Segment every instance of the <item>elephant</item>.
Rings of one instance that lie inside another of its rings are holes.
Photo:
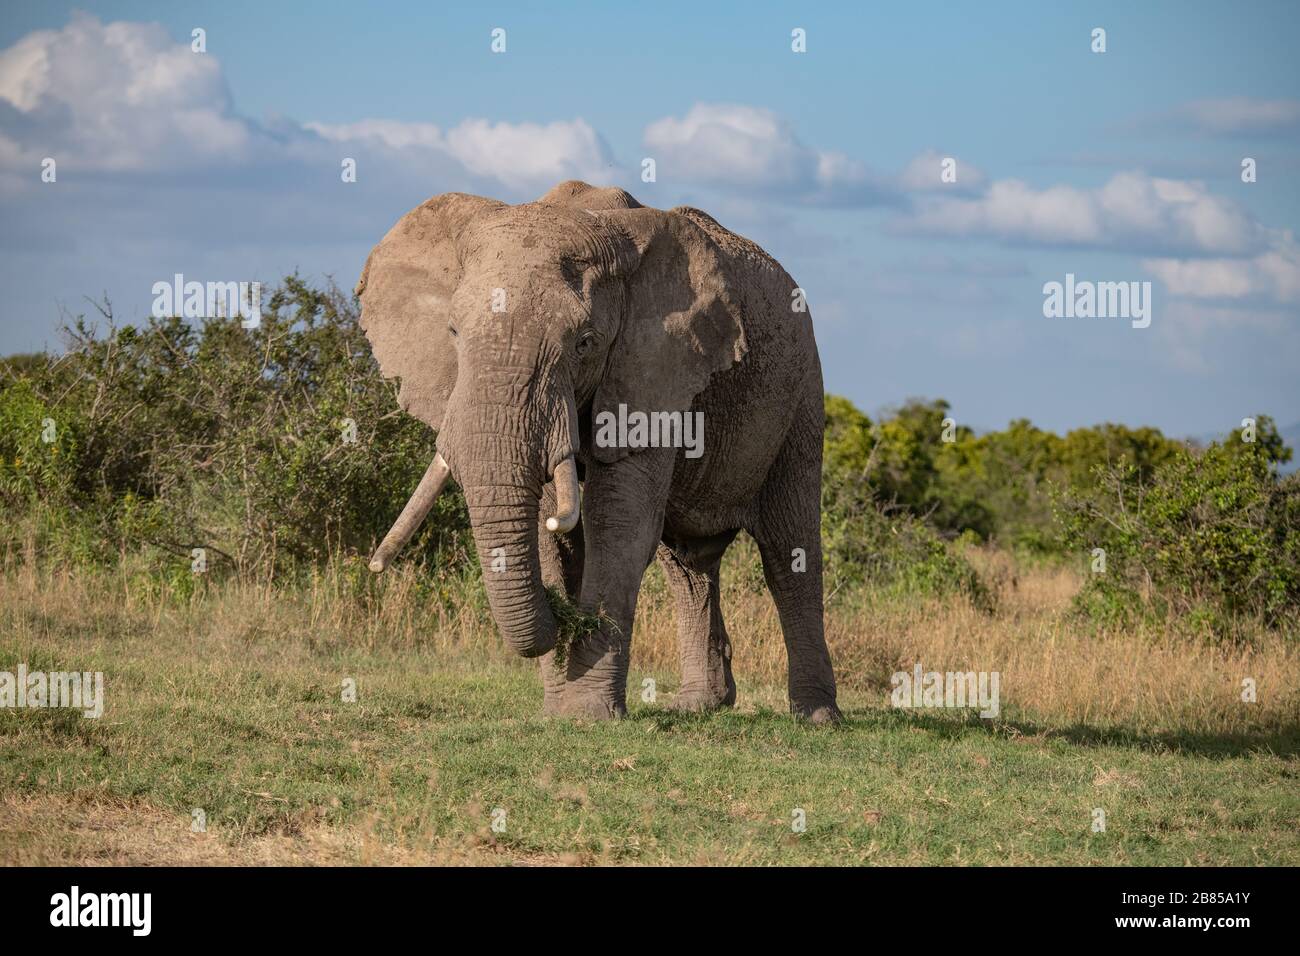
[[[398,404],[436,430],[436,456],[370,563],[381,572],[423,521],[451,477],[463,490],[493,618],[505,641],[522,656],[540,658],[545,713],[598,719],[624,717],[632,625],[643,574],[656,556],[670,586],[677,624],[682,682],[671,706],[700,712],[735,705],[731,642],[719,603],[721,557],[741,529],[756,540],[787,648],[790,712],[812,723],[840,722],[834,673],[823,630],[820,492],[824,414],[820,358],[802,291],[773,257],[697,208],[651,209],[621,189],[566,180],[531,203],[512,204],[459,192],[437,195],[403,216],[370,253],[357,286],[363,329],[385,378],[399,378]],[[557,625],[545,588],[560,588],[579,608],[600,613],[601,626],[557,653]],[[704,441],[691,454],[673,425],[702,421]],[[639,413],[657,426],[655,436],[625,425]]]

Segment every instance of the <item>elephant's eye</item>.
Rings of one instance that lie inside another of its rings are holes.
[[[574,294],[581,298],[584,293],[584,273],[591,265],[590,261],[570,256],[565,256],[560,263],[561,272],[564,280]]]
[[[581,335],[578,339],[575,346],[575,351],[578,357],[583,357],[588,353],[594,344],[596,337],[594,332],[588,330]]]
[[[447,328],[449,333],[453,338],[458,336],[458,331],[452,322],[449,322]]]

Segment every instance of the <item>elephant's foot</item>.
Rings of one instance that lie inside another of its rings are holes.
[[[554,713],[560,716],[579,719],[602,720],[619,719],[628,716],[625,701],[602,694],[582,694],[569,687]]]
[[[708,712],[728,708],[734,705],[734,699],[728,700],[723,696],[704,690],[698,691],[679,691],[668,705],[669,709],[685,712]]]
[[[815,725],[830,724],[839,724],[844,722],[844,717],[833,699],[828,701],[824,698],[800,699],[792,698],[790,705],[791,713],[798,719]]]
[[[571,646],[566,664],[566,677],[555,713],[569,717],[598,720],[621,718],[627,715],[626,699],[628,643],[617,635],[598,632]]]
[[[704,684],[684,683],[668,706],[674,710],[690,712],[704,712],[717,710],[734,706],[736,698],[736,685],[728,672]]]

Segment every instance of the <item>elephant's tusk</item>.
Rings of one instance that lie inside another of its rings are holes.
[[[392,527],[374,554],[369,564],[369,569],[377,574],[383,572],[388,564],[419,528],[433,507],[450,474],[450,470],[441,454],[437,453],[414,492]]]
[[[566,533],[572,531],[579,521],[581,510],[581,495],[574,456],[569,455],[556,467],[553,478],[556,490],[557,514],[546,519],[546,529],[554,533]]]

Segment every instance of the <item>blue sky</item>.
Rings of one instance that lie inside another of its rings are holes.
[[[527,202],[564,177],[619,184],[652,206],[697,205],[775,254],[809,294],[829,387],[873,412],[912,396],[947,397],[960,421],[995,428],[1018,416],[1057,430],[1104,421],[1157,425],[1176,435],[1224,431],[1260,411],[1287,425],[1300,419],[1300,188],[1300,73],[1293,50],[1300,14],[1296,3],[932,4],[899,11],[862,4],[563,4],[50,2],[0,8],[0,207],[5,299],[0,305],[0,353],[56,344],[60,310],[88,311],[84,296],[107,294],[123,322],[147,313],[153,283],[178,271],[195,280],[274,279],[292,270],[352,285],[370,248],[402,213],[434,193],[456,189]],[[1042,286],[1069,274],[1096,281],[1151,281],[1152,326],[1136,330],[1124,319],[1045,319]],[[941,158],[957,159],[958,182],[939,183]],[[340,182],[341,158],[357,159],[358,182]],[[57,183],[41,183],[40,160],[57,159]],[[192,28],[207,30],[207,53],[190,52]],[[490,52],[492,28],[506,29],[506,53]],[[1258,182],[1240,181],[1245,156],[1257,160]],[[1092,28],[1106,29],[1106,53],[1090,51]],[[640,181],[642,158],[655,158],[657,182]],[[791,52],[793,28],[807,31],[807,53]]]

